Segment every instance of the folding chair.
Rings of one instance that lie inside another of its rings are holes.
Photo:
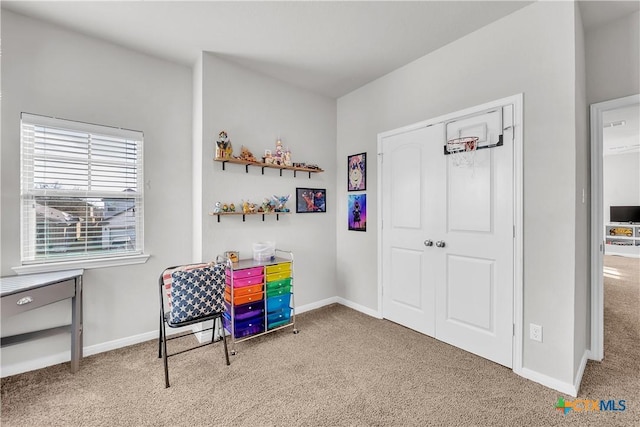
[[[168,358],[195,349],[212,344],[216,341],[216,324],[218,328],[218,335],[224,344],[226,364],[230,364],[225,333],[222,324],[222,317],[224,310],[225,264],[221,263],[196,264],[176,266],[165,269],[159,278],[160,308],[159,348],[158,352],[159,358],[163,358],[165,377],[165,388],[170,388],[168,368]],[[167,350],[167,341],[184,337],[208,330],[212,330],[212,341],[169,354]],[[196,332],[190,332],[168,337],[166,333],[166,326],[177,328],[211,320],[213,320],[213,326]]]

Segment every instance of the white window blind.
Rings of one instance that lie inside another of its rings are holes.
[[[22,264],[48,263],[79,259],[95,259],[143,253],[143,136],[141,132],[22,113],[21,120],[21,228]]]

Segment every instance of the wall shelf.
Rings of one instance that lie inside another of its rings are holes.
[[[297,172],[301,172],[308,173],[309,179],[312,173],[317,173],[324,172],[324,170],[317,168],[299,167],[279,165],[270,164],[259,162],[255,162],[232,158],[228,159],[214,159],[214,161],[222,163],[222,171],[226,170],[226,163],[230,163],[235,164],[244,165],[246,173],[250,172],[249,171],[249,167],[257,167],[261,168],[263,176],[265,168],[275,169],[279,169],[281,177],[283,170],[290,170],[294,172],[294,176],[296,178]]]
[[[245,222],[247,216],[253,216],[262,215],[262,221],[265,221],[265,216],[271,216],[275,215],[277,220],[279,221],[279,216],[284,214],[288,214],[291,212],[258,212],[254,213],[232,212],[221,212],[217,213],[211,212],[208,214],[212,216],[217,216],[217,221],[220,222],[220,216],[242,216],[243,222]]]

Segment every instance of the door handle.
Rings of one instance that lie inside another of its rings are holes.
[[[428,247],[434,246],[433,245],[433,241],[429,239],[428,239],[424,241],[424,245]]]
[[[442,248],[446,246],[445,242],[441,240],[442,241],[438,241],[435,243],[436,247]]]

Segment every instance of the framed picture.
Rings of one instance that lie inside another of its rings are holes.
[[[326,212],[326,189],[296,188],[296,213]]]
[[[348,156],[348,191],[359,191],[366,190],[366,153],[357,154]]]
[[[366,219],[367,213],[366,198],[366,194],[348,195],[348,229],[354,231],[366,231]]]

